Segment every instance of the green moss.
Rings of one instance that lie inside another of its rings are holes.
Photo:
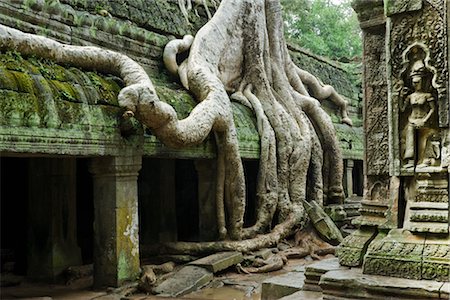
[[[0,67],[0,89],[11,90],[18,91],[18,87],[16,79],[14,75],[8,70],[2,67]]]
[[[34,88],[33,87],[33,81],[29,74],[24,72],[10,71],[10,74],[15,78],[17,86],[17,90],[20,92],[29,93],[33,93]]]
[[[160,100],[165,102],[169,104],[175,108],[177,115],[179,119],[183,119],[187,117],[195,106],[196,106],[196,102],[194,98],[186,91],[182,89],[174,89],[166,86],[160,85],[155,85],[155,88]]]

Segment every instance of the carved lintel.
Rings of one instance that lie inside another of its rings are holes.
[[[393,15],[402,13],[407,12],[416,11],[422,9],[422,0],[386,0],[384,1],[385,5],[385,10],[386,16],[393,16]]]

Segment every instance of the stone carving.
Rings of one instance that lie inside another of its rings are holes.
[[[423,43],[414,43],[405,50],[403,57],[403,63],[405,66],[402,72],[404,86],[399,94],[404,94],[401,100],[400,107],[400,111],[408,116],[403,121],[405,124],[401,134],[401,147],[403,151],[403,168],[408,169],[415,167],[419,169],[440,164],[440,144],[437,126],[437,110],[435,81],[436,75],[436,69],[429,65],[429,50]]]
[[[406,278],[419,280],[422,279],[442,281],[448,281],[450,262],[450,253],[449,240],[438,240],[418,238],[409,231],[400,229],[390,230],[388,236],[381,238],[377,237],[370,245],[364,260],[364,273]]]
[[[436,95],[438,122],[438,126],[443,127],[448,126],[448,92],[447,88],[448,76],[448,66],[446,56],[448,46],[445,37],[447,33],[444,15],[444,0],[423,1],[423,9],[403,15],[398,15],[392,18],[390,41],[391,52],[392,80],[393,92],[392,97],[393,103],[398,102],[402,95],[401,89],[405,86],[402,76],[402,70],[404,67],[404,54],[407,47],[414,44],[426,43],[426,48],[429,53],[428,64],[438,70],[433,79],[433,85],[436,90]]]
[[[351,235],[347,236],[344,240],[338,247],[336,250],[336,254],[339,259],[339,263],[344,266],[355,267],[361,265],[363,261],[363,257],[368,246],[375,236],[376,232],[372,229],[364,228],[366,229],[360,229]]]
[[[405,180],[405,199],[406,203],[405,222],[404,227],[409,230],[416,232],[447,233],[449,229],[448,222],[449,221],[448,214],[449,201],[448,188],[448,175],[444,174],[419,173],[415,176]]]
[[[364,70],[365,94],[366,171],[364,199],[362,203],[361,216],[354,222],[362,228],[344,239],[337,252],[342,265],[355,266],[361,254],[367,252],[363,259],[363,273],[417,279],[448,281],[450,260],[449,215],[449,137],[448,66],[447,5],[445,0],[383,0],[384,8],[389,19],[384,28],[372,15],[371,20],[360,20],[364,33],[364,59],[367,63]],[[367,239],[364,247],[358,240],[362,230],[379,228],[375,238]],[[385,59],[382,50],[375,51],[377,47],[383,49],[385,37],[388,46]],[[381,94],[385,87],[382,83],[387,83],[389,95]],[[387,73],[379,74],[382,67]],[[385,229],[391,229],[386,237]],[[364,12],[362,4],[360,10]]]
[[[384,42],[384,31],[374,33],[370,32],[366,32],[364,44],[365,69],[373,72],[367,72],[368,79],[365,82],[364,86],[365,98],[365,110],[372,113],[365,115],[365,125],[366,139],[365,143],[366,151],[366,169],[368,175],[373,175],[388,174],[389,160],[388,154],[389,152],[387,106],[387,83],[385,77],[385,54],[384,47],[380,47]]]

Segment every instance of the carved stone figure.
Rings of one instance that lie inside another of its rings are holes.
[[[421,168],[435,164],[440,155],[439,142],[431,139],[436,132],[437,122],[437,112],[434,91],[431,83],[433,75],[431,68],[426,63],[428,56],[425,51],[424,46],[419,45],[415,45],[406,51],[406,58],[410,65],[406,80],[409,86],[404,88],[405,91],[411,89],[413,93],[408,94],[405,98],[400,108],[401,112],[408,111],[407,123],[404,130],[404,151],[403,158],[406,163],[402,166],[407,169],[414,167]]]

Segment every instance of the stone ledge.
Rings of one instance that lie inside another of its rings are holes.
[[[446,284],[434,281],[416,280],[397,278],[375,275],[367,275],[362,273],[362,269],[357,268],[343,271],[341,270],[328,272],[322,276],[319,284],[323,291],[323,299],[333,300],[342,299],[382,299],[388,296],[397,299],[449,299],[448,287],[445,287]]]
[[[211,272],[215,273],[219,272],[239,263],[243,261],[243,257],[241,252],[220,252],[222,253],[217,253],[194,261],[189,264],[190,265],[201,267],[206,269]]]
[[[294,271],[265,280],[262,284],[261,300],[272,300],[281,298],[302,290],[304,284],[305,276],[303,272],[296,272]]]

